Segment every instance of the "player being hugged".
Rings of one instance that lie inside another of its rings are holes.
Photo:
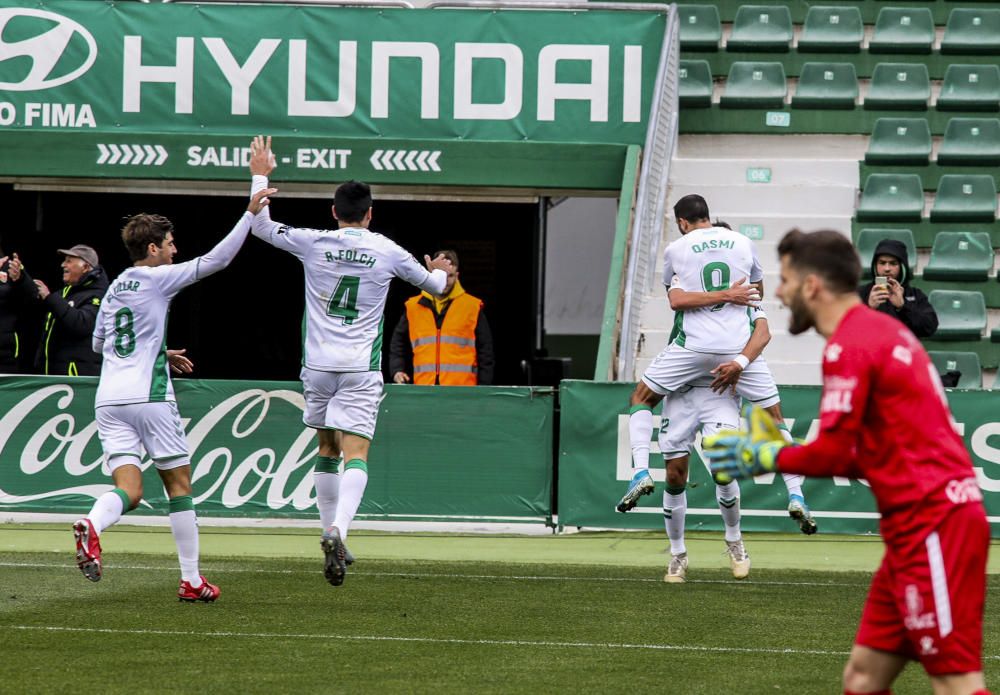
[[[384,307],[391,280],[396,276],[432,294],[442,294],[452,265],[450,259],[425,257],[426,268],[393,241],[368,229],[372,216],[372,197],[368,185],[352,180],[336,188],[332,213],[339,227],[332,230],[294,228],[272,221],[266,208],[253,219],[252,234],[299,259],[304,267],[306,316],[303,339],[304,350],[301,373],[305,403],[303,422],[317,431],[319,451],[314,471],[314,482],[323,533],[321,543],[325,558],[324,574],[331,585],[342,585],[348,565],[354,562],[344,543],[368,481],[367,459],[383,391],[381,364]],[[271,151],[271,139],[258,137],[253,143],[251,165],[253,193],[265,189],[275,161]],[[339,476],[342,453],[344,471]]]
[[[873,579],[856,638],[843,677],[844,693],[886,694],[909,660],[920,660],[937,695],[978,695],[986,693],[981,661],[986,562],[989,542],[989,527],[971,460],[956,430],[937,371],[913,333],[896,319],[863,306],[856,294],[861,265],[850,240],[834,230],[806,234],[795,229],[784,236],[778,248],[781,264],[781,285],[776,293],[792,314],[790,332],[797,335],[813,327],[828,340],[823,356],[823,387],[818,438],[803,447],[784,442],[768,415],[758,408],[748,409],[749,431],[721,433],[705,442],[706,454],[718,482],[779,470],[811,476],[841,476],[867,479],[881,514],[880,529],[887,551]]]
[[[271,188],[257,193],[234,228],[208,254],[174,265],[175,248],[172,222],[159,215],[139,214],[127,219],[121,236],[134,264],[113,280],[99,312],[93,337],[93,349],[104,356],[95,402],[99,438],[115,487],[98,498],[89,514],[73,524],[78,565],[86,578],[96,582],[102,577],[100,534],[139,504],[144,492],[140,465],[143,449],[154,463],[169,499],[170,524],[178,551],[181,576],[179,600],[213,602],[219,597],[220,589],[206,581],[199,571],[199,536],[192,495],[190,458],[169,372],[191,373],[193,366],[181,351],[166,351],[166,328],[170,302],[182,289],[229,266],[248,235],[253,216],[268,203],[266,196],[277,191]]]

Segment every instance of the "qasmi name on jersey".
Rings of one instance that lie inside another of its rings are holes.
[[[708,250],[717,249],[732,249],[736,246],[734,240],[718,239],[711,239],[699,244],[697,243],[693,244],[691,248],[693,253],[701,253]]]

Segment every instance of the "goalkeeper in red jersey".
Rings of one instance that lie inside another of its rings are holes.
[[[790,332],[797,335],[813,327],[828,340],[823,356],[823,382],[819,434],[813,442],[799,447],[786,443],[766,413],[757,408],[747,409],[748,431],[720,433],[704,443],[712,471],[719,482],[775,471],[818,476],[843,476],[867,479],[881,513],[880,530],[887,550],[875,574],[843,678],[844,693],[886,694],[909,660],[919,660],[929,676],[935,695],[980,695],[987,692],[982,669],[982,633],[989,527],[971,460],[954,425],[938,374],[916,337],[898,320],[865,307],[856,295],[861,263],[849,239],[834,230],[805,233],[795,230],[785,235],[778,248],[781,264],[780,300],[792,310]]]

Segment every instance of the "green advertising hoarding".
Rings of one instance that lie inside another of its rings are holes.
[[[28,135],[32,154],[0,146],[0,175],[34,176],[58,165],[62,134],[87,134],[93,176],[200,178],[193,172],[239,156],[247,135],[258,133],[313,139],[283,150],[294,158],[286,166],[316,179],[325,172],[353,175],[369,166],[383,178],[399,173],[426,183],[440,183],[449,157],[441,141],[466,141],[642,144],[667,20],[662,11],[547,11],[419,10],[335,7],[115,3],[60,0],[49,3],[5,2],[0,12],[0,134]],[[186,143],[168,135],[198,136]],[[299,147],[315,150],[299,156]]]
[[[518,387],[488,387],[461,389],[388,385],[381,405],[375,441],[371,450],[368,488],[359,512],[363,519],[547,520],[552,516],[553,389]],[[317,518],[311,474],[316,456],[315,434],[301,422],[303,402],[300,383],[176,380],[177,399],[190,449],[195,503],[203,516]],[[84,514],[98,496],[112,487],[105,471],[93,409],[95,378],[2,377],[0,387],[0,511]],[[145,501],[133,514],[165,514],[166,500],[155,471],[144,461]]]
[[[652,495],[643,497],[638,507],[624,515],[613,510],[633,473],[628,431],[628,402],[633,384],[563,381],[560,390],[560,410],[558,512],[561,525],[637,529],[663,529],[662,500],[665,472],[656,442],[659,424],[659,408],[654,413],[655,428],[651,449],[651,473],[658,486]],[[971,453],[995,538],[1000,535],[1000,415],[995,411],[996,394],[989,391],[949,391],[949,402]],[[876,533],[878,516],[872,495],[864,482],[840,478],[828,479],[807,479],[802,489],[823,533]],[[749,531],[797,532],[797,526],[786,516],[787,492],[780,476],[768,475],[741,482],[742,527]],[[688,529],[722,530],[722,523],[715,495],[715,487],[697,449],[690,462],[687,520]],[[782,409],[793,436],[810,440],[818,430],[819,387],[781,386]]]

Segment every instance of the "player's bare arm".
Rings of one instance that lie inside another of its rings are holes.
[[[747,284],[747,278],[743,277],[732,284],[729,289],[712,291],[690,291],[677,287],[668,288],[668,298],[671,308],[675,311],[683,311],[714,306],[719,304],[726,303],[742,306],[755,306],[760,302],[761,294],[755,284]]]
[[[766,319],[761,318],[754,322],[754,329],[750,339],[738,358],[718,366],[710,372],[714,378],[710,385],[711,389],[717,393],[723,393],[728,386],[735,395],[736,385],[745,367],[759,357],[771,339],[771,335]]]

